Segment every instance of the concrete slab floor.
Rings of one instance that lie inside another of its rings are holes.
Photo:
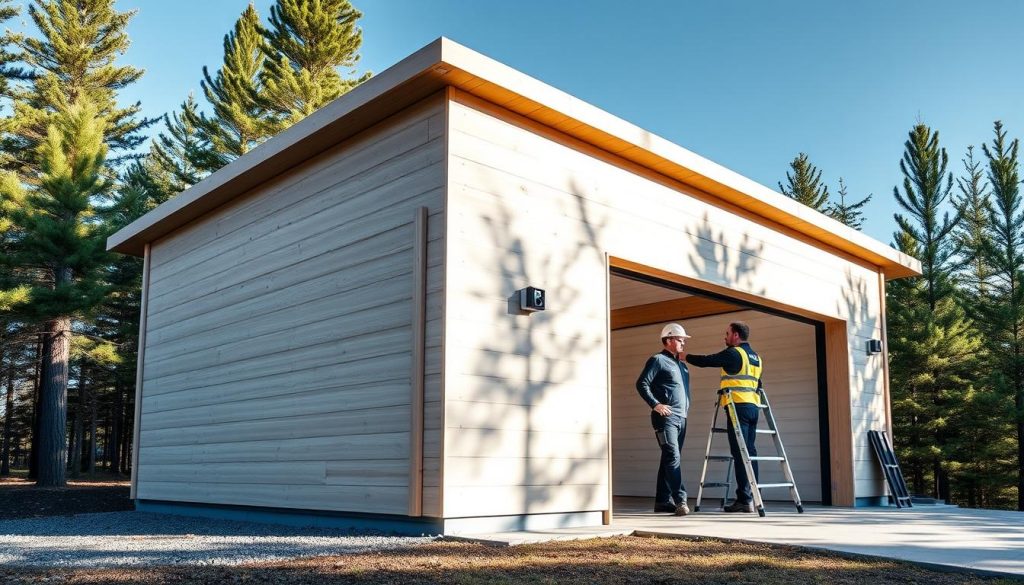
[[[570,539],[605,537],[629,534],[670,537],[704,537],[800,546],[817,549],[903,560],[937,568],[1024,577],[1024,512],[963,509],[952,506],[917,506],[907,509],[885,508],[846,508],[805,505],[805,512],[799,515],[790,502],[767,502],[767,517],[761,518],[754,514],[728,514],[717,509],[718,500],[703,501],[702,511],[681,517],[651,512],[654,501],[642,498],[616,498],[612,526],[461,536],[465,539],[507,545]]]

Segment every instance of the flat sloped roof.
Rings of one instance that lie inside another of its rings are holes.
[[[919,261],[833,219],[688,150],[444,37],[438,39],[212,174],[108,238],[108,250],[142,256],[145,244],[151,242],[369,127],[384,118],[450,85],[732,204],[880,268],[888,279],[919,275],[921,268]]]

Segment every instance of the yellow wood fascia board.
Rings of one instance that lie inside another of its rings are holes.
[[[232,189],[232,184],[259,169],[272,170],[284,158],[286,153],[304,142],[323,139],[334,128],[348,120],[356,127],[369,120],[350,120],[361,109],[370,106],[423,75],[440,80],[444,73],[436,70],[441,63],[443,40],[438,39],[334,101],[207,177],[195,185],[108,237],[107,250],[141,256],[146,242],[151,242],[205,212],[206,207],[214,207],[245,191],[225,193]]]
[[[359,108],[390,97],[400,108],[403,85],[423,76],[440,87],[451,85],[499,105],[505,105],[534,120],[731,203],[758,210],[759,214],[782,225],[813,226],[815,221],[792,222],[803,215],[800,204],[730,170],[535,79],[442,37],[310,116],[108,238],[108,249],[131,254],[140,254],[143,246],[192,218],[186,211],[217,192],[231,189],[231,182],[260,167],[272,170],[274,163],[283,164],[283,153],[347,117],[357,116]],[[921,263],[824,216],[819,217],[835,223],[830,227],[837,238],[847,243],[835,247],[879,265],[888,279],[919,273]],[[229,199],[239,193],[220,193],[212,203]],[[384,115],[391,111],[384,105],[373,115]]]
[[[920,272],[920,263],[883,244],[821,214],[816,218],[806,218],[802,205],[735,172],[642,129],[496,61],[446,40],[442,48],[446,61],[455,67],[472,70],[477,77],[547,106],[543,113],[532,118],[568,134],[660,172],[676,167],[685,169],[686,182],[733,203],[750,207],[758,203],[757,208],[766,212],[774,210],[768,218],[786,225],[800,226],[798,230],[817,238],[822,234],[831,234],[829,245],[844,239],[847,243],[839,248],[880,266],[888,274],[914,274]],[[647,152],[664,161],[653,165],[637,156],[634,148]],[[552,122],[551,110],[563,113],[568,119]],[[486,92],[471,92],[487,100]],[[667,173],[675,177],[679,173]]]

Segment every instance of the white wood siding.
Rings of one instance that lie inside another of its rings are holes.
[[[409,495],[409,458],[413,219],[416,207],[429,208],[427,361],[436,363],[441,349],[446,108],[442,93],[413,106],[153,244],[143,390],[138,497],[144,499],[293,508],[406,514]],[[438,444],[439,424],[427,418],[426,485],[439,486]],[[427,379],[427,412],[437,411],[439,381]],[[440,514],[437,498],[423,508],[426,515]]]
[[[607,505],[607,474],[585,464],[567,474],[550,472],[546,457],[606,458],[607,423],[598,406],[606,400],[606,342],[605,254],[848,323],[855,448],[866,445],[866,430],[885,425],[882,402],[865,395],[882,396],[881,358],[864,356],[864,340],[882,337],[876,269],[815,245],[793,232],[760,224],[752,212],[733,207],[470,96],[456,91],[450,108],[448,248],[446,286],[446,396],[465,395],[467,399],[446,404],[445,476],[464,478],[465,487],[445,482],[445,516],[602,509]],[[516,486],[529,485],[535,498],[506,498],[500,489],[474,500],[474,490],[485,478],[462,470],[490,457],[514,457],[523,473],[509,475],[508,492],[522,495]],[[526,424],[565,417],[558,447],[543,447],[544,432],[508,428],[513,406],[529,405]],[[510,294],[527,284],[548,290],[548,310],[531,316],[511,315],[507,307]],[[880,495],[883,490],[869,458],[856,459],[857,497]],[[490,421],[480,427],[463,421],[482,411]],[[582,407],[584,412],[561,411],[569,401]],[[569,492],[586,494],[564,507]]]
[[[720,351],[726,325],[732,320],[744,320],[752,327],[751,344],[763,358],[765,366],[763,378],[802,499],[808,501],[821,501],[820,445],[815,340],[814,326],[762,313],[745,311],[681,322],[692,337],[685,348],[691,353],[708,354]],[[653,497],[660,455],[650,423],[650,410],[635,391],[635,382],[647,359],[661,350],[659,337],[662,324],[612,331],[612,418],[613,486],[615,495]],[[704,454],[720,377],[719,369],[690,367],[692,397],[682,458],[683,479],[690,497],[696,497]],[[780,466],[773,462],[761,462],[760,477],[763,483],[783,482]],[[726,464],[712,462],[707,481],[723,481]],[[757,445],[760,455],[776,455],[769,436],[760,436]],[[726,435],[717,434],[712,453],[727,455],[729,451]],[[787,490],[773,489],[763,492],[766,499],[789,500]],[[712,497],[712,506],[721,497],[722,488],[714,488],[704,495]],[[720,426],[726,426],[723,412],[719,419]],[[767,428],[763,415],[759,427]]]

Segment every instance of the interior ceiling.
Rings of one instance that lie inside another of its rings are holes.
[[[673,320],[687,319],[745,310],[745,307],[706,297],[693,295],[676,290],[612,274],[610,278],[610,289],[611,326],[612,330],[646,325]]]
[[[612,310],[670,300],[685,298],[692,296],[686,293],[612,274],[610,286],[611,290],[610,306]]]

